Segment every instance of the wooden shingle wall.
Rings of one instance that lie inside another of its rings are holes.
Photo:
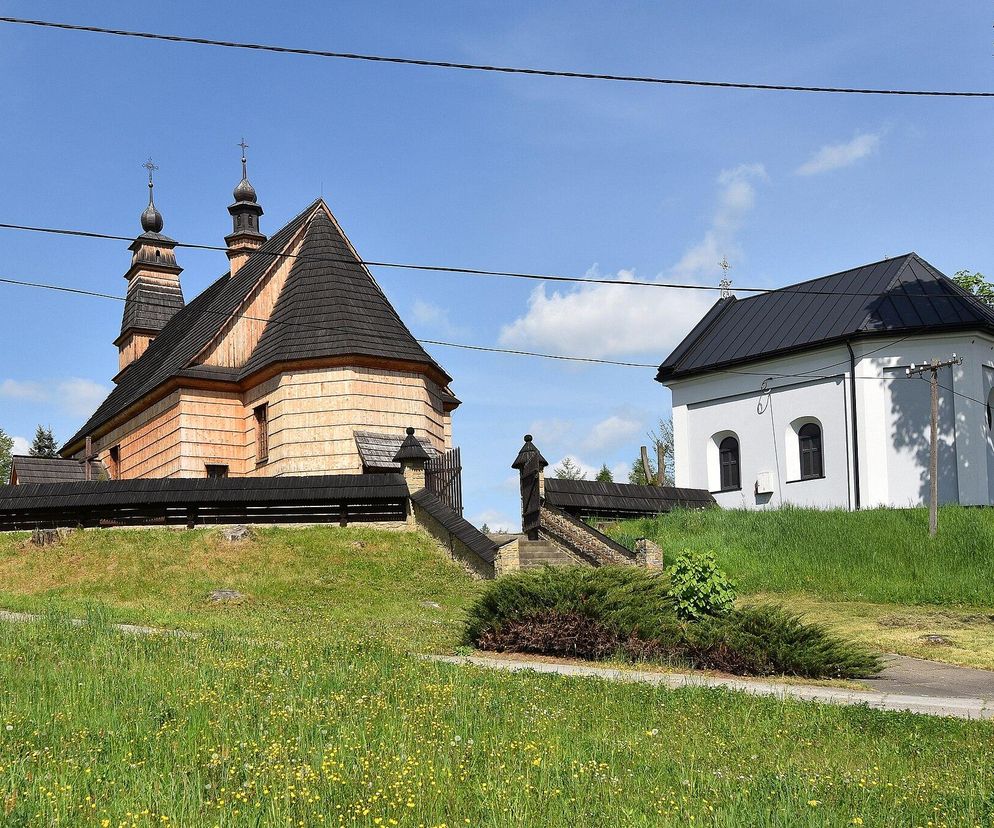
[[[450,416],[444,412],[440,387],[420,372],[352,367],[338,367],[282,373],[243,393],[215,390],[185,389],[173,392],[122,426],[94,442],[94,452],[108,466],[111,447],[120,445],[119,477],[123,478],[206,477],[206,465],[227,465],[231,477],[361,473],[363,469],[353,432],[370,431],[402,435],[408,426],[414,426],[419,438],[441,452],[451,447]],[[265,403],[268,407],[269,454],[267,463],[257,464],[254,408]]]
[[[116,445],[120,445],[120,477],[128,479],[142,477],[162,478],[182,476],[181,447],[182,438],[181,425],[180,393],[177,391],[158,401],[125,424],[114,429],[94,443],[93,449],[98,459],[110,468],[110,449]],[[84,452],[78,452],[74,459],[82,460]]]
[[[245,396],[245,418],[249,433],[247,474],[275,475],[333,473],[360,473],[362,469],[354,437],[356,429],[403,434],[405,427],[413,426],[421,438],[440,450],[447,448],[444,418],[439,388],[420,373],[359,368],[334,368],[287,373],[268,381]],[[269,422],[269,461],[256,468],[253,408],[267,402]]]
[[[302,227],[295,240],[288,247],[286,256],[273,258],[272,263],[267,272],[246,299],[233,319],[225,324],[202,355],[203,364],[234,368],[239,368],[245,365],[259,341],[264,331],[295,260],[294,256],[299,252],[303,229]],[[307,327],[301,326],[299,331],[307,331]]]

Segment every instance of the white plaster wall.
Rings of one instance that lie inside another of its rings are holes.
[[[774,360],[766,360],[672,383],[676,485],[714,489],[709,476],[708,446],[713,435],[731,430],[739,437],[741,492],[715,494],[720,505],[727,508],[767,508],[786,503],[824,507],[852,508],[855,501],[849,352],[843,344]],[[965,361],[940,375],[940,479],[940,502],[958,502],[972,505],[994,503],[994,441],[987,423],[986,400],[994,395],[994,338],[979,333],[887,339],[868,339],[852,344],[856,357],[856,405],[859,435],[859,485],[861,507],[918,505],[927,501],[929,384],[905,378],[908,364],[960,355]],[[813,417],[822,424],[824,479],[797,481],[796,445],[791,423]],[[753,486],[762,471],[773,472],[774,494],[757,497]],[[766,379],[769,392],[761,390]]]

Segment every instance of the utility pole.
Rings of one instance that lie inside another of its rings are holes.
[[[929,373],[931,405],[930,430],[930,457],[929,476],[930,484],[929,529],[930,536],[935,537],[937,532],[938,478],[938,370],[944,367],[962,364],[962,358],[957,357],[954,352],[951,359],[941,361],[934,357],[927,365],[917,365],[912,363],[906,372],[908,377],[917,376],[923,378],[925,373]]]

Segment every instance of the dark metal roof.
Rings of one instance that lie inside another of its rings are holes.
[[[239,380],[275,362],[337,356],[372,356],[427,364],[447,381],[449,377],[414,339],[366,268],[360,262],[320,198],[253,253],[235,275],[225,274],[180,310],[176,312],[147,349],[122,375],[119,383],[82,428],[63,446],[63,452],[173,377],[213,377]],[[230,370],[214,371],[193,361],[237,311],[264,273],[277,261],[295,235],[306,226],[305,237],[269,321],[246,365],[236,372]]]
[[[422,508],[444,528],[487,563],[494,563],[497,553],[497,544],[438,498],[435,494],[425,488],[411,495],[412,501]]]
[[[353,435],[364,467],[368,469],[387,470],[400,470],[401,466],[399,462],[395,462],[394,458],[399,450],[404,440],[404,436],[362,431],[355,431]],[[431,444],[423,443],[423,447],[430,457],[437,456],[437,452]]]
[[[86,475],[84,463],[80,461],[57,458],[45,458],[26,455],[13,455],[12,460],[12,477],[17,479],[18,485],[85,481]],[[107,474],[103,464],[96,461],[91,461],[91,479],[106,478]]]
[[[945,330],[986,330],[994,333],[994,311],[914,253],[910,253],[740,300],[733,297],[720,299],[661,365],[655,379],[661,382],[773,356],[782,355],[860,337],[896,334],[929,333]]]
[[[698,508],[714,506],[716,501],[707,490],[598,482],[593,481],[547,478],[545,482],[545,500],[548,504],[569,512],[593,515],[600,514],[640,514],[651,515],[665,513],[677,508]]]
[[[8,486],[0,486],[0,512],[30,509],[96,508],[124,504],[140,503],[144,506],[179,504],[187,506],[224,501],[243,503],[321,503],[345,499],[372,502],[407,498],[408,488],[402,474],[362,474],[357,475],[214,478],[144,478],[87,482],[71,482]]]

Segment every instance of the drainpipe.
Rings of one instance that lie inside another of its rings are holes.
[[[855,372],[856,368],[855,354],[848,339],[845,343],[850,356],[850,399],[852,415],[852,440],[854,505],[857,512],[861,508],[860,485],[858,440],[859,433],[858,428],[856,382]]]

